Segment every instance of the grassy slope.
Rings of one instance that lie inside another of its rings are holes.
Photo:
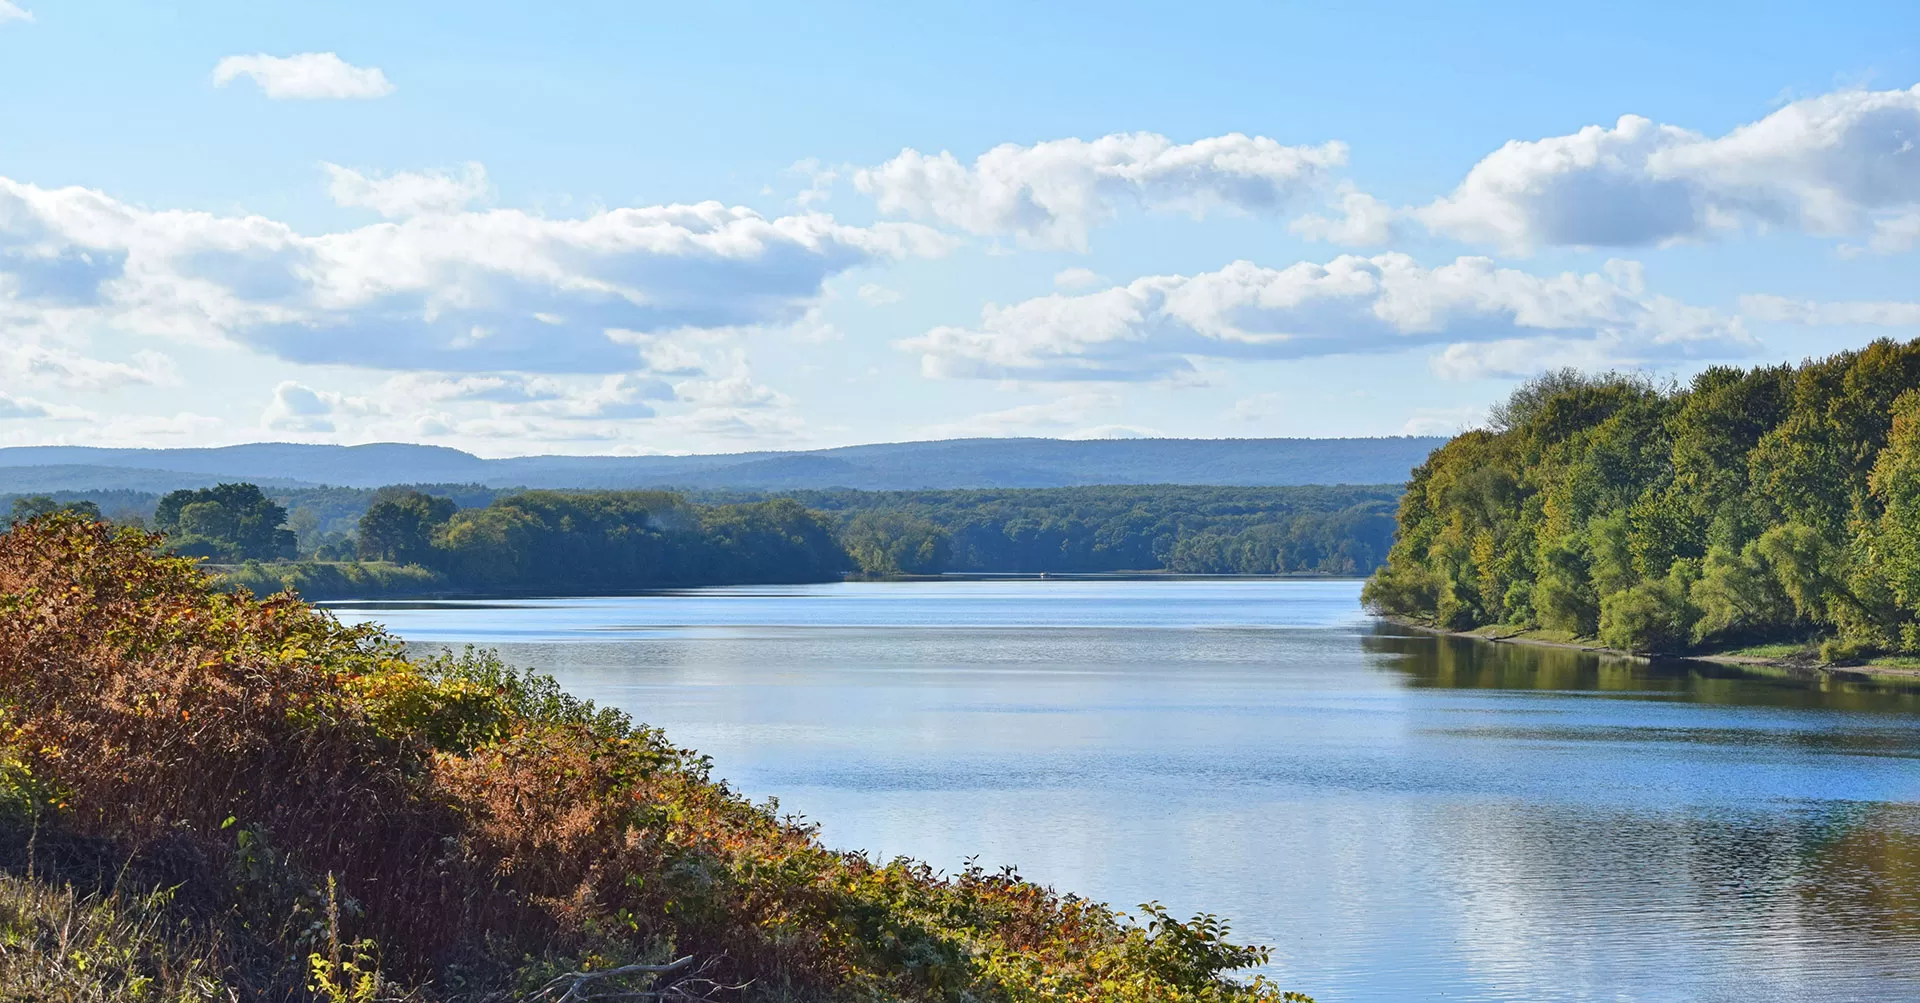
[[[1230,945],[1210,916],[1182,923],[1148,908],[1141,926],[1103,906],[974,868],[947,878],[905,859],[884,864],[830,850],[770,805],[752,805],[709,776],[705,759],[614,713],[568,697],[543,677],[513,671],[484,656],[409,662],[396,640],[368,628],[346,628],[294,598],[223,593],[187,561],[155,556],[153,537],[57,517],[0,536],[0,866],[0,999],[157,999],[500,1000],[528,998],[567,973],[692,957],[670,977],[689,1000],[989,1003],[1264,1003],[1295,998],[1262,981],[1236,982],[1227,973],[1262,961],[1264,952]],[[651,974],[597,982],[601,988],[645,989]]]

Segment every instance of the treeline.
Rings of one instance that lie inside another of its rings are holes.
[[[1418,468],[1399,509],[1399,539],[1364,594],[1373,608],[1457,628],[1506,623],[1596,637],[1613,648],[1667,652],[1825,638],[1822,655],[1832,661],[1881,652],[1920,651],[1920,344],[1879,341],[1866,348],[1795,366],[1708,369],[1685,387],[1658,387],[1638,377],[1560,372],[1532,381],[1494,411],[1489,428],[1455,437]]]
[[[953,572],[1041,572],[1072,573],[1155,570],[1200,574],[1367,573],[1383,562],[1392,540],[1398,485],[1259,488],[1158,485],[1005,490],[953,490],[902,492],[812,491],[791,494],[796,501],[836,517],[849,551],[864,570],[874,574]]]
[[[357,489],[309,489],[288,500],[249,484],[175,491],[154,501],[145,516],[107,517],[165,532],[173,552],[228,566],[228,579],[262,594],[290,587],[311,598],[393,595],[441,590],[604,591],[664,586],[832,580],[847,572],[873,577],[945,573],[1083,573],[1150,570],[1202,574],[1366,573],[1381,564],[1391,543],[1396,486],[1336,486],[1265,488],[1158,486],[907,492],[826,491],[780,496],[710,493],[688,497],[661,491],[509,492],[459,485]],[[14,500],[15,521],[62,507],[99,519],[100,506],[84,498],[29,497]]]
[[[827,520],[788,499],[703,507],[668,492],[526,492],[496,499],[485,507],[462,509],[449,499],[410,490],[380,496],[359,520],[354,556],[384,566],[422,569],[433,574],[428,582],[392,573],[334,583],[323,565],[285,569],[265,565],[247,569],[237,583],[253,585],[248,576],[269,576],[313,596],[408,591],[430,586],[489,590],[600,591],[650,587],[823,581],[837,579],[849,566]]]

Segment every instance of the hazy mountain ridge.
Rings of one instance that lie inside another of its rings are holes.
[[[535,456],[490,460],[447,447],[391,443],[350,446],[274,443],[183,449],[118,449],[67,445],[0,448],[0,492],[128,488],[150,490],[205,486],[213,480],[234,479],[285,486],[318,485],[365,487],[426,481],[552,488],[618,488],[657,487],[786,490],[841,488],[871,490],[1054,487],[1101,484],[1181,484],[1239,486],[1400,483],[1445,440],[1436,436],[1332,439],[1139,439],[1117,440],[971,439],[861,445],[809,451],[663,456]]]

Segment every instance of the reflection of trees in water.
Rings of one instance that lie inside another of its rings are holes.
[[[1715,999],[1870,999],[1889,985],[1920,986],[1920,807],[1823,804],[1782,812],[1637,813],[1536,805],[1451,806],[1440,810],[1435,827],[1452,849],[1439,877],[1460,900],[1452,915],[1464,959],[1488,983],[1528,998],[1561,999],[1577,986],[1635,997],[1656,987],[1669,992],[1706,972],[1716,973]]]
[[[1360,638],[1364,651],[1384,657],[1377,661],[1404,674],[1409,685],[1433,688],[1603,692],[1724,705],[1865,711],[1920,712],[1920,682],[1904,679],[1876,679],[1832,675],[1804,676],[1783,671],[1680,660],[1652,662],[1576,650],[1413,632],[1384,623]]]
[[[1858,806],[1851,821],[1839,827],[1814,855],[1801,891],[1811,910],[1824,917],[1831,917],[1854,933],[1864,936],[1908,938],[1909,943],[1920,940],[1920,805],[1880,804]]]

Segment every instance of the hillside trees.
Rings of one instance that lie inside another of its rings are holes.
[[[1920,343],[1883,342],[1796,367],[1709,368],[1685,387],[1658,387],[1639,377],[1555,372],[1530,382],[1494,411],[1490,427],[1452,439],[1416,470],[1399,512],[1399,539],[1365,593],[1372,607],[1457,628],[1499,623],[1560,630],[1636,650],[1677,651],[1697,646],[1835,635],[1839,652],[1920,649]]]

